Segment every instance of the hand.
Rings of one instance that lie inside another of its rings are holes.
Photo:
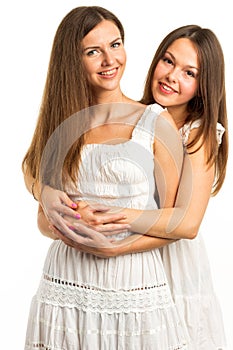
[[[126,231],[130,229],[130,225],[125,222],[126,216],[122,213],[114,213],[109,211],[109,208],[103,205],[96,203],[90,205],[83,202],[78,202],[78,212],[80,213],[82,221],[84,221],[88,226],[92,228],[98,232],[104,233],[106,236],[121,233]],[[64,219],[69,222],[71,226],[76,224],[78,220],[74,220],[70,217],[65,216]]]
[[[63,217],[64,215],[73,217],[74,218],[79,219],[80,215],[73,209],[77,209],[77,204],[72,201],[65,192],[60,191],[50,187],[51,186],[43,186],[40,197],[41,199],[41,205],[43,209],[45,215],[50,223],[55,226],[61,230],[66,230],[69,223],[64,220]]]
[[[79,251],[91,254],[102,258],[106,258],[116,256],[116,252],[115,245],[107,238],[102,234],[90,228],[84,224],[80,222],[76,228],[76,233],[72,231],[64,234],[55,227],[51,225],[51,229],[56,236],[60,239],[67,245]]]
[[[62,240],[65,244],[79,251],[91,254],[101,258],[106,258],[115,257],[121,255],[128,254],[129,252],[128,247],[137,240],[143,237],[139,234],[135,234],[131,235],[124,239],[119,241],[114,241],[107,238],[102,234],[96,231],[84,224],[80,220],[78,226],[77,224],[75,233],[72,231],[64,234],[55,227],[54,226],[50,227],[54,235],[56,235],[58,239]]]
[[[125,215],[120,213],[107,213],[110,209],[104,205],[96,204],[88,205],[84,202],[75,203],[68,197],[66,193],[52,188],[48,186],[44,186],[41,192],[41,205],[46,216],[49,222],[60,231],[64,233],[70,234],[74,224],[77,223],[81,216],[78,211],[82,212],[83,219],[88,225],[92,225],[95,230],[99,232],[104,232],[107,234],[115,234],[123,232],[129,228],[129,225],[121,223],[120,220],[125,219]]]

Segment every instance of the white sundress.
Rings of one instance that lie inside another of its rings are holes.
[[[25,350],[143,350],[172,350],[189,349],[186,344],[186,337],[170,292],[159,249],[154,249],[150,251],[109,258],[100,258],[86,253],[80,252],[66,245],[61,240],[56,240],[51,245],[47,255],[40,284],[31,304],[25,344]],[[114,145],[98,144],[85,145],[82,151],[82,160],[79,171],[78,192],[82,198],[117,206],[148,209],[157,209],[154,197],[155,188],[153,147],[156,118],[162,109],[158,105],[155,112],[146,109],[134,129],[130,140],[124,143]],[[115,237],[122,239],[124,234]]]
[[[183,321],[183,326],[185,330],[189,335],[189,341],[188,350],[221,350],[226,349],[225,335],[221,309],[213,287],[210,266],[203,238],[200,231],[194,240],[183,239],[168,245],[160,249],[164,267],[175,304],[180,317]],[[185,124],[180,131],[184,146],[186,146],[188,141],[189,135],[191,130],[200,126],[200,119],[194,122]],[[220,145],[222,137],[225,130],[221,124],[217,122],[217,137]],[[156,104],[147,107],[152,110],[156,109]]]

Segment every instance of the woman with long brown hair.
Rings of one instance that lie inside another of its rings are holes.
[[[73,9],[62,21],[55,35],[41,109],[32,142],[22,164],[27,178],[33,179],[32,188],[35,196],[38,183],[64,190],[72,197],[73,201],[80,200],[90,203],[97,199],[105,205],[113,205],[148,210],[158,209],[155,199],[155,178],[159,188],[160,181],[156,174],[160,171],[166,184],[167,193],[164,198],[164,206],[172,207],[175,198],[183,159],[183,149],[181,141],[170,114],[157,104],[157,111],[151,111],[143,104],[132,100],[125,96],[120,87],[120,82],[125,66],[124,33],[121,23],[112,13],[100,7],[90,6]],[[75,249],[57,239],[53,241],[47,255],[40,284],[32,303],[29,317],[25,349],[121,349],[130,350],[153,349],[187,349],[186,335],[181,326],[180,320],[170,292],[158,247],[171,243],[171,239],[150,238],[157,244],[148,251],[106,258]],[[123,222],[125,214],[118,211],[104,215],[104,220],[109,222],[107,231],[115,235],[110,239],[97,231],[93,237],[84,229],[78,234],[73,232],[74,227],[69,227],[69,233],[84,240],[91,248],[100,247],[104,250],[113,247],[112,239],[134,241],[135,237],[128,224]],[[38,221],[43,233],[49,231],[49,224],[40,205]],[[165,145],[169,136],[173,139],[172,144]],[[169,177],[169,171],[173,171],[173,176]],[[105,209],[97,207],[103,214]]]

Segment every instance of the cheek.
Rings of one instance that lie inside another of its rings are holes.
[[[160,60],[157,65],[154,71],[153,78],[153,79],[158,80],[162,78],[168,73],[169,69],[165,66],[163,62],[160,61],[162,60]]]
[[[191,99],[196,95],[197,91],[197,83],[195,82],[191,83],[183,83],[183,91],[185,91],[185,95],[186,95],[188,99]]]
[[[152,77],[153,81],[152,81],[154,84],[154,81],[158,80],[158,79],[160,75],[160,69],[158,64],[156,68],[154,71],[153,78]]]
[[[124,50],[120,52],[119,53],[116,58],[116,60],[122,64],[124,67],[126,64],[126,59],[127,61],[126,52]]]
[[[90,76],[91,75],[97,71],[98,68],[99,70],[99,60],[97,59],[87,59],[89,60],[84,60],[83,62],[83,66],[84,70],[86,73],[86,74]]]
[[[152,84],[151,82],[152,89],[156,87],[159,77],[157,68],[156,68],[153,75],[152,80]]]

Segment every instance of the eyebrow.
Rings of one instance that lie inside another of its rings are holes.
[[[195,70],[199,71],[199,68],[196,67],[191,65],[187,65],[185,66],[193,69],[197,69]],[[167,53],[175,60],[176,60],[175,56],[169,51],[166,51],[165,54]]]
[[[84,52],[88,50],[91,50],[100,48],[100,46],[96,45],[92,46],[89,46],[84,48],[83,51]],[[122,41],[122,38],[121,37],[117,37],[117,38],[110,42],[109,44],[111,45],[117,41],[120,40]]]

